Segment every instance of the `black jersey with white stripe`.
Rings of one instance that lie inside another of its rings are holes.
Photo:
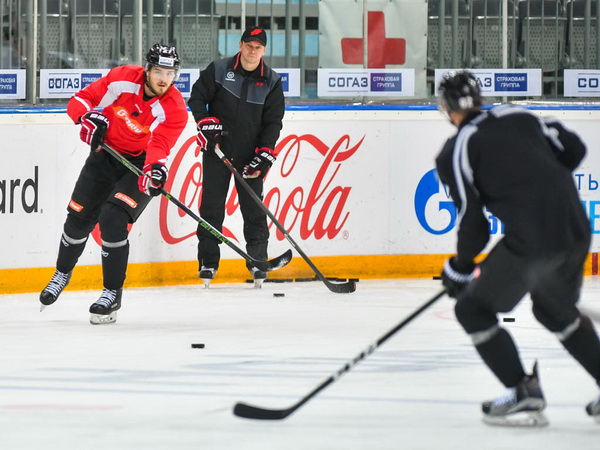
[[[580,138],[557,121],[538,117],[522,108],[510,105],[502,105],[485,112],[475,113],[462,123],[456,135],[449,139],[435,160],[440,181],[446,185],[458,211],[456,224],[458,232],[457,254],[459,263],[467,265],[483,250],[489,239],[487,216],[492,213],[505,225],[505,243],[514,253],[527,257],[547,257],[570,248],[574,242],[590,236],[590,226],[576,188],[572,173],[585,156],[586,148]]]

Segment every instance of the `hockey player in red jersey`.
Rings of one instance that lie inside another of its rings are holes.
[[[75,94],[68,103],[67,112],[74,123],[80,125],[80,139],[90,146],[90,153],[79,176],[67,208],[68,212],[60,242],[55,274],[40,295],[41,309],[54,303],[71,279],[73,269],[83,251],[88,238],[95,225],[99,224],[102,243],[103,292],[90,309],[92,324],[110,323],[116,321],[116,312],[120,307],[129,254],[128,225],[134,223],[154,196],[159,194],[166,181],[168,173],[166,161],[170,151],[183,131],[188,119],[186,104],[181,94],[173,84],[177,78],[180,65],[180,60],[174,47],[155,44],[146,55],[146,66],[127,65],[114,68],[106,75]],[[138,177],[120,162],[101,149],[102,142],[106,142],[142,170],[147,175]]]

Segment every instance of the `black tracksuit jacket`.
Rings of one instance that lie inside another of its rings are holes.
[[[503,105],[484,112],[474,114],[462,123],[456,135],[447,141],[436,160],[439,178],[448,188],[458,212],[457,268],[465,270],[472,266],[473,260],[486,246],[489,236],[485,207],[505,225],[505,243],[515,254],[530,258],[548,258],[590,238],[590,226],[571,173],[585,156],[586,149],[579,137],[554,120],[538,118],[524,109],[509,105]]]
[[[218,118],[223,125],[223,130],[227,133],[222,139],[221,149],[226,156],[231,159],[236,167],[241,168],[250,162],[254,156],[256,148],[265,147],[274,150],[281,131],[285,107],[285,102],[280,76],[261,61],[257,69],[250,73],[242,69],[239,52],[236,56],[211,62],[201,73],[199,79],[194,83],[188,103],[196,122],[202,118],[213,116]]]

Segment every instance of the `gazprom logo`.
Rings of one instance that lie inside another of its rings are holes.
[[[434,169],[426,173],[420,181],[416,189],[414,201],[415,212],[420,225],[427,231],[432,234],[439,235],[445,234],[454,228],[457,214],[456,208],[453,202],[441,184],[437,175],[437,171]]]
[[[449,194],[441,183],[437,175],[437,171],[434,169],[426,173],[421,179],[416,189],[414,203],[415,213],[420,224],[427,232],[436,235],[441,235],[449,232],[456,226],[457,212],[456,207]],[[490,235],[500,235],[505,233],[504,224],[485,207],[484,213],[488,222],[488,231]]]

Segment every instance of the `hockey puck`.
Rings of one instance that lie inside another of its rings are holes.
[[[205,344],[201,343],[192,343],[191,346],[193,348],[205,348]]]
[[[511,318],[508,317],[504,318],[503,317],[503,322],[515,322],[515,318]]]
[[[273,296],[276,297],[283,297],[286,295],[283,293],[274,293]]]

